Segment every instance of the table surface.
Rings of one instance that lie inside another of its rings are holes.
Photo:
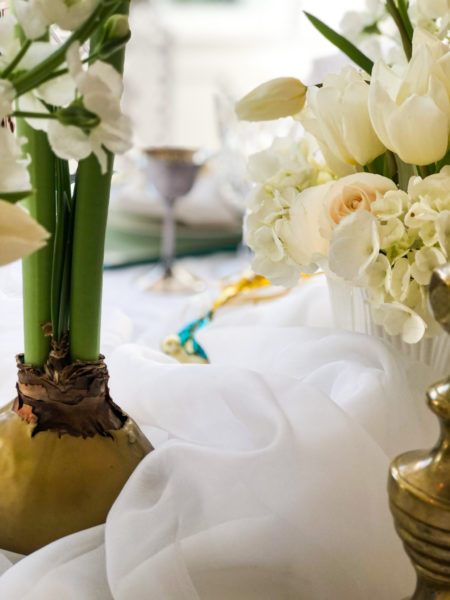
[[[113,507],[105,525],[64,538],[23,559],[0,551],[0,598],[11,600],[66,598],[101,600],[157,599],[248,600],[308,599],[391,600],[412,593],[414,575],[395,535],[387,504],[385,485],[390,460],[401,451],[433,444],[438,429],[424,406],[423,391],[434,375],[423,365],[409,363],[379,339],[333,329],[325,277],[312,277],[276,300],[222,308],[198,336],[209,357],[211,365],[180,364],[160,352],[160,341],[206,311],[218,294],[225,277],[239,277],[249,258],[245,255],[222,254],[184,260],[184,264],[208,282],[207,289],[200,294],[180,296],[150,293],[139,289],[140,278],[151,267],[145,266],[105,272],[102,348],[110,368],[112,396],[138,422],[157,448],[138,466]],[[17,264],[0,269],[0,379],[5,403],[13,394],[15,378],[14,356],[21,348],[20,272]]]

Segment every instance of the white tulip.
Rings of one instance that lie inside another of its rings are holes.
[[[385,146],[396,153],[405,162],[418,165],[425,165],[439,160],[446,154],[450,130],[450,55],[448,47],[426,31],[417,28],[414,33],[412,57],[402,77],[398,75],[382,61],[378,61],[373,68],[369,94],[369,113],[374,128],[378,136]]]
[[[302,82],[297,79],[290,77],[283,77],[271,80],[260,85],[249,93],[236,104],[236,113],[239,119],[250,121],[261,121],[277,119],[283,117],[295,115],[301,111],[305,102],[306,88]]]
[[[49,236],[46,230],[33,219],[28,214],[24,209],[19,206],[0,200],[0,265],[6,264],[27,255],[44,246]]]
[[[331,239],[329,255],[329,266],[334,273],[348,281],[355,283],[360,283],[364,280],[368,269],[376,260],[379,254],[380,246],[377,219],[369,212],[365,210],[359,210],[344,218],[334,230]]]
[[[368,105],[369,86],[364,77],[357,69],[351,66],[345,66],[338,75],[328,75],[325,79],[322,87],[309,87],[307,94],[307,109],[298,117],[307,131],[315,136],[327,163],[334,172],[339,175],[346,175],[361,170],[360,166],[368,164],[383,152],[385,148],[376,135],[369,118]]]

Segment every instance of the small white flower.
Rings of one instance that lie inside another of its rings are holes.
[[[51,24],[57,24],[61,29],[68,30],[72,30],[76,29],[80,26],[89,18],[99,2],[98,0],[14,0],[14,7],[17,18],[27,37],[32,40],[40,38],[44,35]]]
[[[394,245],[400,241],[403,237],[405,233],[405,228],[401,220],[397,218],[393,218],[388,221],[384,224],[383,223],[379,225],[380,244],[380,248],[384,250],[388,249],[392,245]]]
[[[448,260],[450,257],[450,211],[446,210],[439,214],[435,222],[436,232],[440,247],[442,251],[445,255]]]
[[[0,200],[0,265],[6,264],[27,255],[44,246],[49,236],[46,230],[33,219],[28,214],[22,207]]]
[[[334,230],[331,239],[329,258],[330,269],[337,275],[349,281],[356,283],[361,282],[370,266],[376,261],[380,248],[377,220],[369,211],[360,210],[344,218]]]
[[[383,288],[384,292],[390,289],[392,274],[391,266],[386,256],[380,253],[372,264],[366,269],[366,281],[365,283],[370,289],[375,288]]]
[[[8,80],[0,79],[0,119],[2,119],[13,111],[13,101],[16,95],[15,89],[12,83]]]
[[[20,43],[15,33],[14,29],[16,22],[15,18],[11,15],[7,15],[0,19],[0,71],[3,71],[17,54],[20,49]]]
[[[20,192],[31,190],[30,178],[27,168],[28,160],[22,156],[21,144],[25,141],[24,138],[19,139],[5,127],[0,127],[0,199],[2,194]]]
[[[381,220],[387,221],[402,215],[409,202],[409,196],[404,191],[398,190],[393,190],[385,193],[384,196],[378,198],[371,204],[370,208],[371,212]]]
[[[283,188],[279,190],[268,190],[261,185],[253,191],[249,203],[249,209],[245,220],[246,242],[255,253],[252,269],[266,277],[274,284],[280,284],[290,287],[297,283],[300,272],[311,272],[317,268],[314,262],[316,257],[326,255],[329,243],[321,237],[318,230],[318,215],[323,207],[322,199],[328,184],[311,187],[300,193],[295,188]]]
[[[393,297],[400,302],[404,302],[407,296],[411,278],[411,268],[408,259],[404,258],[399,258],[395,263],[392,269],[392,276],[389,290]]]
[[[419,236],[422,240],[425,246],[430,247],[434,246],[438,241],[438,234],[436,228],[436,222],[439,217],[438,214],[435,221],[429,221],[422,226],[419,231]]]
[[[405,217],[405,225],[410,228],[415,229],[419,229],[428,223],[436,220],[438,214],[437,211],[432,208],[428,205],[422,202],[415,202],[411,207]]]
[[[21,26],[27,38],[33,40],[43,37],[46,33],[50,23],[46,15],[42,4],[37,0],[14,0],[14,11]]]
[[[401,335],[402,339],[407,343],[416,343],[422,339],[426,330],[426,323],[418,314],[405,305],[398,302],[384,303],[379,306],[372,307],[372,312],[375,322],[383,326],[388,334],[393,335]]]
[[[67,61],[70,74],[74,80],[77,88],[82,96],[84,107],[89,111],[99,117],[100,123],[87,132],[72,126],[66,126],[54,120],[49,123],[48,128],[49,143],[56,154],[62,158],[69,159],[81,159],[93,152],[99,161],[103,174],[107,168],[107,155],[104,148],[119,154],[131,148],[131,124],[129,119],[121,113],[120,102],[123,86],[121,75],[111,65],[98,61],[84,70],[79,56],[79,43],[74,43],[67,52]]]
[[[418,283],[422,285],[428,285],[430,281],[433,270],[440,265],[444,264],[446,261],[444,254],[436,248],[430,248],[424,247],[416,252],[414,258],[414,262],[411,267],[411,274]]]

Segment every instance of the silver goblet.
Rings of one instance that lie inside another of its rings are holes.
[[[203,283],[187,270],[175,264],[176,246],[176,229],[175,206],[179,197],[187,194],[192,188],[199,172],[205,161],[205,154],[199,151],[181,148],[167,147],[156,147],[143,150],[146,157],[146,171],[149,179],[156,189],[160,193],[164,203],[164,214],[160,254],[161,262],[159,270],[153,270],[153,275],[147,283],[147,289],[170,292],[200,291],[203,287]]]

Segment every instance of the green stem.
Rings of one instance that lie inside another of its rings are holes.
[[[41,85],[56,78],[66,74],[69,72],[68,68],[61,68],[61,69],[54,71],[50,73],[41,81]],[[100,51],[94,53],[82,60],[82,64],[90,63],[94,60],[100,57],[101,53]],[[116,50],[118,51],[121,49],[119,48]]]
[[[9,116],[14,117],[26,118],[41,119],[57,119],[57,115],[50,113],[39,113],[31,111],[15,111]]]
[[[50,302],[53,246],[53,239],[50,239],[45,247],[23,259],[24,331],[24,342],[25,362],[39,368],[43,367],[50,349],[50,339],[44,335],[42,328],[43,324],[50,322],[51,318]],[[24,151],[31,156],[32,160],[29,168],[33,192],[28,198],[26,203],[31,215],[53,235],[55,225],[55,158],[48,143],[46,133],[39,131],[35,131],[22,120],[17,120],[18,134],[26,137],[28,141],[24,146]]]
[[[409,39],[412,40],[414,30],[408,13],[408,0],[398,0],[398,10],[400,14]]]
[[[394,1],[395,0],[386,0],[386,7],[388,11],[391,15],[399,31],[404,51],[408,61],[411,59],[412,51],[412,46],[411,39],[409,35],[406,27],[404,23],[401,15]]]
[[[32,42],[27,39],[21,47],[19,51],[15,57],[11,62],[0,75],[2,79],[6,79],[13,72],[15,68],[20,62],[30,47]]]
[[[77,191],[74,204],[75,212],[70,297],[70,348],[71,360],[93,361],[98,359],[99,353],[104,246],[113,160],[112,155],[109,156],[107,173],[102,175],[97,158],[93,154],[79,163],[77,174]]]
[[[108,152],[108,165],[106,174],[102,174],[97,158],[93,154],[80,162],[77,169],[74,225],[70,295],[70,354],[71,360],[93,361],[98,359],[100,348],[100,334],[102,291],[104,247],[111,181],[114,156]],[[123,71],[125,47],[105,61],[113,65],[119,72]],[[129,4],[125,1],[116,12],[128,13]],[[102,31],[98,31],[97,36],[91,39],[91,47],[95,48]]]

